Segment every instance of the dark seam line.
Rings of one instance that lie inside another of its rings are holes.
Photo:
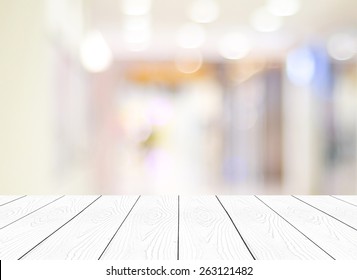
[[[300,233],[311,242],[321,250],[334,260],[336,260],[336,259],[321,247],[306,235],[291,223],[276,211],[267,204],[265,202],[255,195],[255,197],[270,209],[280,217],[291,226]]]
[[[50,237],[66,225],[74,219],[83,212],[95,202],[100,198],[103,196],[101,195],[98,197],[88,205],[84,208],[78,213],[65,223],[61,226],[58,228],[44,239],[41,241],[36,245],[20,257],[18,260],[20,260],[30,252],[33,250]]]
[[[326,212],[312,205],[307,202],[306,202],[299,198],[294,196],[294,195],[291,196],[302,202],[323,213],[332,218],[349,227],[356,231],[357,231],[357,229],[350,225],[337,218]]]
[[[17,219],[2,227],[0,229],[1,230],[7,227],[24,218],[30,215],[43,208],[47,206],[64,197],[64,195],[60,197],[59,197],[52,201],[42,206],[27,214]]]
[[[217,195],[216,196],[215,194],[216,198],[228,216],[230,220],[235,228],[244,244],[249,252],[253,259],[254,260],[256,260],[256,258],[250,249],[248,245],[241,234],[233,220],[228,212],[220,200]]]
[[[350,202],[344,200],[340,198],[336,197],[332,195],[329,195],[332,197],[343,202],[353,206],[356,207],[357,207],[357,205],[354,204]]]
[[[178,227],[177,242],[177,260],[179,260],[179,248],[180,232],[180,197],[178,194]]]
[[[141,196],[141,194],[136,200],[135,202],[129,211],[124,219],[121,223],[116,231],[108,243],[99,257],[98,260],[100,260],[109,246],[124,223],[129,215],[130,214],[137,203]]]
[[[0,207],[15,201],[25,197],[28,195],[24,195],[20,197],[19,197],[7,202],[0,205]]]

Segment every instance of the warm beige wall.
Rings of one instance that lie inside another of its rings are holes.
[[[50,183],[52,164],[51,146],[53,133],[51,124],[52,120],[51,109],[51,95],[48,90],[49,76],[47,66],[47,45],[45,35],[44,16],[44,0],[29,1],[21,0],[0,0],[0,194],[21,193],[38,193],[49,192],[51,188]]]

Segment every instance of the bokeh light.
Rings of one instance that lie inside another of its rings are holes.
[[[187,74],[191,74],[196,72],[201,68],[202,64],[202,59],[203,61],[202,55],[200,51],[195,49],[188,49],[186,50],[182,50],[178,52],[175,59],[175,63],[177,70],[183,73]]]
[[[190,5],[189,7],[188,14],[191,20],[192,20],[198,23],[209,23],[214,21],[218,19],[219,13],[219,6],[216,0],[194,0]]]
[[[327,49],[331,57],[337,60],[344,61],[344,60],[348,60],[354,57],[357,52],[357,40],[352,36],[348,34],[344,34],[343,33],[339,34],[335,34],[329,38],[327,45]]]
[[[83,66],[87,71],[92,72],[101,72],[107,70],[112,62],[112,53],[100,32],[98,31],[93,31],[87,35],[82,44],[80,50],[80,55]]]
[[[288,55],[286,62],[286,72],[289,79],[292,83],[298,86],[308,86],[312,81],[315,74],[316,67],[313,53],[310,49],[305,47],[306,48],[301,48],[291,51]]]
[[[265,7],[257,9],[252,15],[251,18],[251,23],[254,29],[260,32],[273,32],[279,30],[282,26],[282,19],[270,13]]]
[[[149,13],[151,9],[151,0],[121,0],[122,8],[123,13],[129,15],[137,16],[144,15]]]
[[[180,28],[178,32],[178,38],[177,38],[179,46],[183,48],[197,48],[203,45],[205,41],[206,33],[204,28],[200,25],[192,23],[187,23]]]
[[[221,56],[227,59],[233,59],[231,60],[239,59],[243,58],[249,54],[251,47],[250,43],[248,39],[244,34],[238,33],[230,33],[223,36],[223,37],[219,43],[219,52]]]
[[[268,0],[267,4],[267,8],[273,15],[278,16],[290,16],[294,15],[300,11],[301,5],[300,0]]]
[[[142,51],[146,49],[149,45],[151,37],[151,29],[150,18],[147,16],[129,16],[124,18],[123,27],[123,39],[127,46],[129,50],[134,51]]]

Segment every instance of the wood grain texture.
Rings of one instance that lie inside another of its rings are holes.
[[[118,259],[133,260],[137,259],[146,260],[174,260],[177,256],[177,241],[178,219],[178,201],[177,197],[171,196],[142,196],[137,203],[116,235],[103,255],[101,259]]]
[[[357,207],[357,196],[345,195],[338,195],[336,196],[332,196],[336,199],[338,199],[347,203],[356,207]]]
[[[49,207],[45,207],[38,211],[34,215],[30,215],[7,227],[1,230],[0,231],[0,259],[17,259],[27,252],[51,234],[96,199],[98,196],[67,196],[55,202]]]
[[[327,252],[335,259],[357,259],[357,232],[349,227],[339,222],[325,214],[313,208],[290,196],[259,196],[259,198],[272,208],[312,240]]]
[[[0,208],[0,259],[78,260],[106,259],[131,260],[174,260],[178,259],[193,260],[199,259],[224,260],[261,259],[268,260],[321,259],[334,259],[357,260],[357,196],[217,196],[183,196],[178,200],[178,196],[89,196],[65,196],[55,200],[60,196],[1,196],[0,200],[5,203]]]
[[[0,207],[4,206],[19,199],[21,199],[25,197],[26,196],[0,196]]]
[[[330,196],[308,196],[296,196],[296,198],[300,199],[305,202],[328,214],[346,224],[356,229],[357,231],[357,207],[352,205],[336,199]]]
[[[295,229],[275,213],[253,196],[220,196],[222,203],[230,214],[240,232],[257,259],[268,260],[286,260],[303,259],[307,260],[312,259],[329,259],[331,258],[327,255]]]
[[[135,202],[137,198],[136,196],[103,196],[78,217],[74,222],[67,225],[62,229],[54,234],[47,240],[28,254],[23,259],[62,260],[96,260],[100,255],[118,227],[122,222],[130,209]]]
[[[61,196],[27,196],[17,200],[3,206],[0,211],[0,229],[16,221],[38,209],[55,200]]]
[[[233,259],[242,259],[251,260],[253,259],[245,245],[225,211],[214,196],[203,196],[189,197],[181,196],[180,203],[180,258],[185,260],[190,259],[224,259],[228,260]]]

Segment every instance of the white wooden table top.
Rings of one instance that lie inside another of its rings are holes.
[[[143,260],[201,260],[205,259],[228,260],[240,259],[245,260],[291,260],[334,259],[357,260],[357,196],[0,196],[0,259],[55,259],[59,260],[70,259],[95,260],[100,259]]]

